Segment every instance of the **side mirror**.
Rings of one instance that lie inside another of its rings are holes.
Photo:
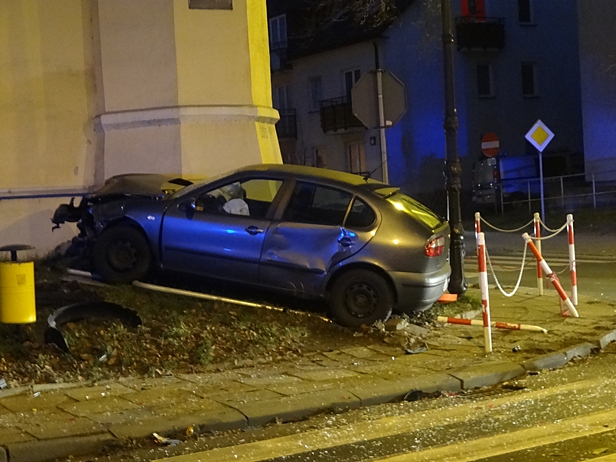
[[[195,198],[190,198],[183,201],[178,204],[178,209],[183,212],[189,213],[190,212],[194,212],[196,208],[196,202]]]

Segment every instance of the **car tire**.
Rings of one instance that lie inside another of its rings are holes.
[[[130,283],[135,280],[143,279],[151,270],[153,258],[148,242],[141,232],[132,226],[118,225],[105,230],[98,238],[94,246],[92,255],[94,267],[104,281],[112,283]]]
[[[330,293],[329,301],[330,315],[342,326],[355,328],[364,325],[372,325],[376,320],[386,321],[391,315],[394,302],[393,291],[390,284],[381,276],[372,270],[358,269],[346,272],[334,281]]]

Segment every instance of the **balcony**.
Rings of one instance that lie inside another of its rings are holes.
[[[456,19],[456,37],[458,50],[500,50],[504,48],[505,42],[505,29],[504,18],[487,18],[479,19],[472,17],[461,17]]]
[[[280,115],[280,119],[276,124],[276,131],[279,139],[290,138],[297,139],[297,132],[296,109],[277,109]]]
[[[364,126],[355,116],[352,110],[351,101],[346,97],[339,97],[331,99],[323,100],[321,102],[320,114],[321,118],[321,126],[324,133],[341,130],[347,130],[351,128],[364,128]]]

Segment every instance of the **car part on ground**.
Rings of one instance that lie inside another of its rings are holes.
[[[52,313],[48,318],[48,327],[44,334],[45,342],[54,344],[64,352],[69,353],[69,348],[59,328],[61,326],[71,322],[75,322],[85,320],[90,320],[117,319],[125,325],[129,327],[137,327],[142,324],[142,321],[135,311],[110,302],[102,301],[84,301],[59,308]]]

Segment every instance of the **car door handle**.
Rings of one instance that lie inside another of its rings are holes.
[[[244,229],[251,235],[256,235],[264,232],[264,230],[256,226],[252,225]]]
[[[354,245],[354,242],[348,237],[343,237],[338,240],[338,241],[341,246],[346,247],[350,247]]]

